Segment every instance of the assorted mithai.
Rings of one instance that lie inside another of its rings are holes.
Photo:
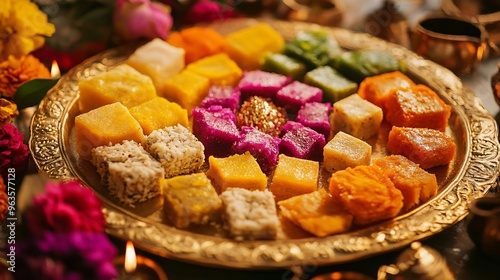
[[[167,40],[155,39],[136,49],[124,63],[79,83],[78,114],[74,120],[75,148],[81,161],[91,161],[100,177],[102,184],[119,204],[134,207],[160,195],[163,202],[163,214],[168,225],[185,230],[199,226],[221,227],[225,237],[238,240],[275,239],[334,235],[393,218],[416,208],[435,196],[439,187],[433,168],[452,164],[456,151],[455,139],[450,136],[448,124],[452,108],[430,87],[413,81],[408,75],[404,64],[386,51],[364,49],[352,51],[341,48],[331,33],[320,29],[299,32],[295,38],[286,40],[268,24],[260,23],[223,36],[210,28],[194,27],[170,34]],[[384,143],[377,152],[375,143]]]

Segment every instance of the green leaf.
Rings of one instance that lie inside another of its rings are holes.
[[[22,84],[17,90],[15,95],[14,100],[19,110],[39,104],[40,102],[51,88],[56,85],[59,79],[33,79]]]

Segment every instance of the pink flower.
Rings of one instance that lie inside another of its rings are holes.
[[[77,230],[91,232],[103,232],[105,224],[103,215],[101,211],[101,202],[94,193],[90,189],[83,187],[76,181],[66,183],[48,183],[46,186],[46,193],[36,196],[33,200],[33,204],[26,214],[26,223],[29,230],[34,236],[41,236],[45,231],[60,232],[69,232]]]
[[[217,20],[221,20],[231,18],[240,17],[241,15],[237,13],[234,9],[228,6],[223,6],[219,3],[213,1],[207,0],[202,0],[195,3],[187,13],[183,23],[189,25],[198,23],[203,22],[209,22]]]
[[[0,127],[0,172],[5,179],[9,168],[15,168],[16,173],[26,170],[28,161],[28,147],[23,143],[24,139],[23,137],[17,128],[11,124],[5,124]]]
[[[129,41],[137,39],[150,39],[157,38],[166,39],[168,33],[172,27],[173,21],[170,12],[170,7],[163,4],[162,3],[150,2],[150,0],[117,0],[117,4],[114,16],[114,28],[120,38],[126,41]]]

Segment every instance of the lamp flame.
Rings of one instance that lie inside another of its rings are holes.
[[[60,76],[60,71],[57,61],[53,60],[51,68],[51,77],[54,78],[59,78]]]
[[[137,267],[137,263],[135,249],[133,244],[129,239],[126,244],[125,260],[124,264],[124,268],[126,272],[130,274],[134,273]]]

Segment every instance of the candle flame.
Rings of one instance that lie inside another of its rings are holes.
[[[60,71],[57,61],[53,60],[51,68],[51,77],[54,78],[59,78],[60,76]]]
[[[124,267],[126,272],[129,273],[134,273],[137,267],[136,255],[133,243],[129,240],[126,244],[125,260]]]

